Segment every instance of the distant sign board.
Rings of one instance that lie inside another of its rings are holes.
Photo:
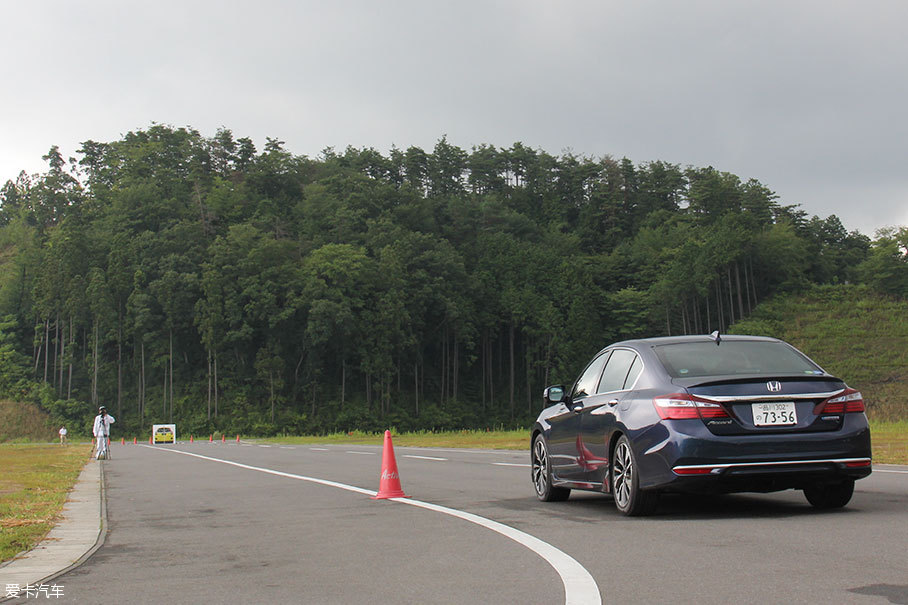
[[[153,441],[155,444],[162,443],[176,443],[176,424],[155,424],[152,429],[153,431]]]

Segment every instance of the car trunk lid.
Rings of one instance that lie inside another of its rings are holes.
[[[802,374],[792,375],[780,374],[745,377],[735,375],[688,378],[673,378],[672,382],[683,389],[698,401],[703,402],[700,406],[712,413],[701,414],[701,419],[713,434],[754,434],[829,431],[840,428],[843,418],[842,414],[815,413],[821,403],[844,392],[846,385],[839,379],[827,374],[806,376]],[[720,413],[718,409],[724,410],[727,414]]]

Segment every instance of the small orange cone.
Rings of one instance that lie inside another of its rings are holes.
[[[226,434],[222,435],[222,443],[225,443],[226,441],[226,435],[224,435]]]
[[[240,438],[238,434],[236,436],[236,443],[239,444],[240,442]]]
[[[137,437],[134,436],[134,439],[133,444],[137,444]]]
[[[212,443],[213,441],[213,434],[211,434],[209,439],[209,443]]]
[[[121,445],[125,445],[125,437],[124,437],[122,438],[121,439]]]
[[[390,431],[386,430],[384,437],[382,464],[382,471],[380,481],[380,487],[378,493],[371,499],[383,499],[405,497],[409,497],[402,490],[400,479],[393,450],[392,440]]]
[[[190,438],[190,443],[193,443],[194,441],[193,435],[191,433]]]
[[[151,435],[149,438],[149,444],[153,444],[152,437]]]

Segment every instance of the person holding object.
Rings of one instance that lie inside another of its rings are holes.
[[[63,445],[65,444],[67,435],[67,430],[64,425],[58,431],[60,439],[60,444]]]
[[[93,428],[93,434],[97,440],[97,459],[109,459],[109,438],[110,424],[114,424],[115,418],[108,414],[105,406],[99,406],[99,413],[95,418]]]

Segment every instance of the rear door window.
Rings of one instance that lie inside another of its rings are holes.
[[[625,386],[630,371],[637,357],[633,351],[625,349],[615,349],[607,363],[600,382],[599,383],[597,393],[604,393],[623,390]]]
[[[643,365],[639,356],[635,356],[634,360],[629,371],[623,389],[628,390],[633,388],[639,375],[643,369]]]

